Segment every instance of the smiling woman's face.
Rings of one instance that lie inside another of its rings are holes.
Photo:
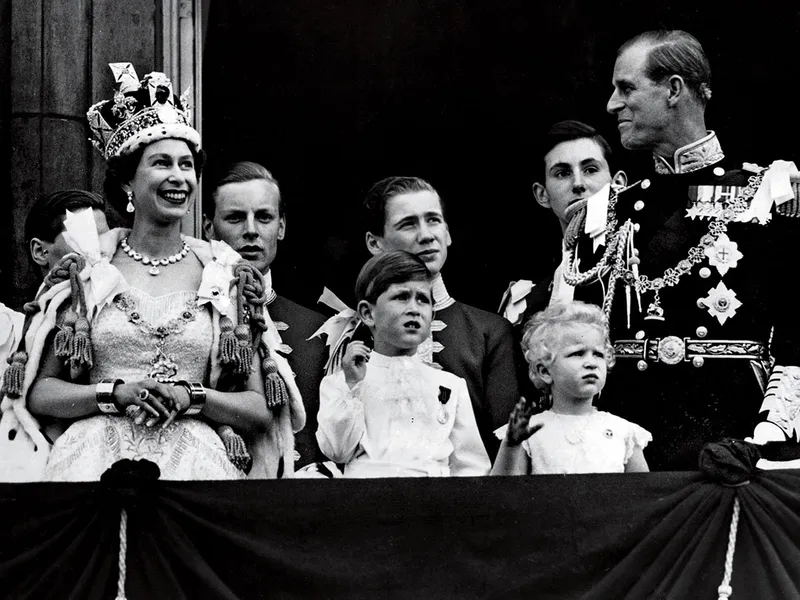
[[[131,182],[123,187],[124,191],[132,190],[135,210],[134,219],[147,219],[159,223],[169,223],[183,218],[191,206],[197,189],[197,178],[193,155],[186,142],[178,139],[164,139],[146,146]]]

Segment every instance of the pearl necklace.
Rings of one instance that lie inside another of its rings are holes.
[[[138,252],[134,251],[127,243],[127,237],[121,241],[121,246],[124,252],[136,261],[140,262],[145,265],[152,265],[148,272],[153,276],[157,276],[160,272],[159,265],[164,266],[177,263],[185,257],[189,251],[189,247],[184,240],[182,250],[168,257],[161,259],[155,259],[147,257]]]

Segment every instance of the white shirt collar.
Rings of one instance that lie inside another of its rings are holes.
[[[432,279],[432,290],[434,302],[434,311],[442,310],[450,306],[455,303],[455,299],[450,296],[445,286],[440,272]]]
[[[273,285],[271,269],[268,269],[266,273],[263,274],[265,289],[265,291],[267,298],[266,304],[269,305],[276,299],[277,295],[273,288]]]
[[[369,366],[372,367],[386,368],[399,365],[411,367],[419,367],[422,363],[417,355],[407,356],[388,356],[373,350],[370,354]]]

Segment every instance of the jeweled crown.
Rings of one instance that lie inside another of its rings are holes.
[[[191,125],[191,114],[188,100],[189,89],[178,98],[172,91],[172,82],[161,72],[151,72],[140,81],[131,63],[108,63],[115,77],[116,91],[112,99],[100,101],[89,108],[87,117],[93,137],[89,139],[106,159],[130,153],[143,146],[162,139],[175,138],[185,140],[194,151],[200,150],[200,135]]]

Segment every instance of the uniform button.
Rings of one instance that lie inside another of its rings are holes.
[[[705,279],[711,276],[711,270],[707,267],[702,267],[699,271],[699,273],[700,277]]]
[[[645,204],[642,200],[639,200],[634,203],[634,210],[639,211],[640,211],[644,208]]]
[[[724,175],[725,174],[725,170],[721,167],[717,167],[713,169],[713,174],[718,177],[720,177]]]
[[[644,360],[639,360],[637,363],[637,369],[641,371],[645,371],[648,367],[648,363]]]
[[[693,357],[692,362],[693,366],[697,368],[699,368],[703,366],[704,362],[704,358],[699,356],[695,356],[697,357]]]
[[[706,307],[705,303],[704,302],[705,299],[703,298],[699,298],[696,303],[698,307],[698,308],[705,309]]]
[[[707,336],[708,332],[707,328],[703,326],[699,326],[696,330],[696,334],[698,338],[704,338]]]
[[[644,339],[645,335],[645,331],[641,330],[635,333],[635,339],[640,340]]]
[[[634,232],[639,232],[639,231],[641,227],[639,223],[634,223],[633,226]]]
[[[641,188],[644,190],[648,189],[650,187],[651,183],[649,179],[643,179],[641,183]]]

